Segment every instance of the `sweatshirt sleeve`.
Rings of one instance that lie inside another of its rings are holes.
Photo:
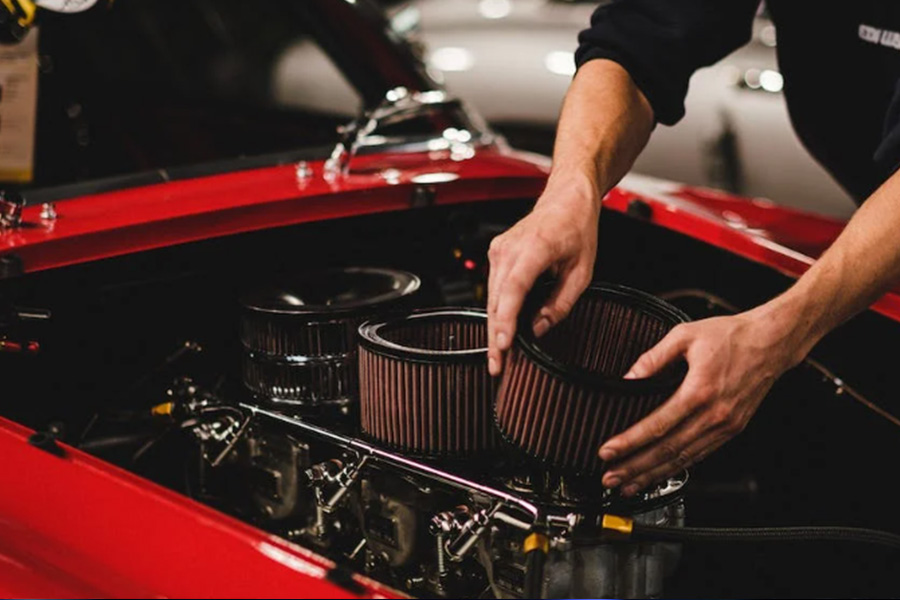
[[[580,33],[576,61],[578,68],[592,59],[604,58],[615,61],[625,68],[651,104],[657,122],[668,125],[677,123],[684,116],[684,102],[690,77],[698,68],[712,64],[750,40],[753,22],[760,0],[613,0],[600,6],[593,14],[590,27]]]

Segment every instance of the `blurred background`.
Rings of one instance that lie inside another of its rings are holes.
[[[83,15],[42,14],[40,87],[33,187],[64,184],[140,171],[333,143],[337,126],[351,121],[377,93],[365,89],[367,73],[380,68],[370,60],[365,64],[346,47],[322,48],[302,4],[262,3],[249,12],[243,2],[206,0],[184,5],[162,1],[132,4],[130,11],[112,11],[102,20],[109,3],[100,3]],[[431,76],[478,112],[515,147],[550,156],[561,102],[575,71],[574,56],[579,32],[587,27],[598,0],[376,0],[388,15],[392,33],[407,40]],[[687,116],[675,127],[658,126],[633,171],[686,184],[707,187],[845,219],[856,209],[848,194],[803,150],[790,124],[782,92],[785,83],[777,67],[777,33],[762,5],[755,20],[751,42],[717,64],[695,73],[686,102]],[[332,60],[346,53],[343,68]],[[349,81],[346,73],[357,73],[359,81]]]
[[[712,67],[701,70],[692,79],[686,104],[687,116],[675,127],[658,126],[635,168],[638,173],[769,199],[783,205],[845,218],[856,208],[849,196],[803,149],[793,131],[781,93],[784,83],[777,65],[777,34],[763,7],[757,16],[751,43]],[[592,12],[601,2],[585,0],[382,0],[397,33],[414,38],[421,47],[428,65],[450,90],[468,101],[516,147],[551,154],[556,119],[566,90],[575,70],[573,56],[579,31],[587,27]]]

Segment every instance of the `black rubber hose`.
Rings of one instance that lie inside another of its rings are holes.
[[[885,546],[900,550],[900,535],[884,531],[860,528],[827,526],[735,528],[674,527],[647,525],[634,523],[630,540],[638,541],[683,542],[790,542],[827,541],[864,543]]]
[[[540,522],[534,525],[523,543],[525,563],[525,570],[523,588],[523,598],[543,598],[543,590],[544,570],[550,545],[546,523]]]
[[[116,435],[89,439],[77,445],[78,448],[85,451],[95,451],[141,443],[154,435],[154,432],[143,432],[134,434]]]
[[[523,593],[524,598],[532,599],[541,598],[543,591],[543,582],[544,568],[546,561],[547,555],[542,549],[533,549],[526,554],[525,575]]]

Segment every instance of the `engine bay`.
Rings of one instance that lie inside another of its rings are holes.
[[[528,207],[526,202],[488,204],[475,212],[457,209],[431,209],[297,226],[176,247],[2,281],[2,338],[8,346],[0,355],[5,390],[0,413],[317,553],[415,597],[586,597],[896,595],[898,587],[888,567],[897,557],[885,548],[792,540],[758,544],[617,537],[617,527],[669,530],[690,526],[841,524],[897,531],[900,520],[874,456],[896,455],[897,426],[865,404],[886,397],[892,380],[890,361],[859,342],[897,334],[900,324],[864,313],[827,338],[810,361],[782,378],[747,431],[711,459],[629,501],[601,488],[588,463],[572,471],[511,449],[514,428],[492,412],[498,383],[481,374],[486,245]],[[778,273],[627,216],[604,215],[597,278],[649,291],[695,319],[748,307],[789,285]],[[537,429],[547,419],[525,414],[518,430],[543,440],[554,432]],[[452,400],[458,421],[428,420]],[[575,345],[576,330],[560,332],[560,346]],[[839,474],[850,472],[854,481],[839,481]],[[289,291],[272,283],[292,281]]]

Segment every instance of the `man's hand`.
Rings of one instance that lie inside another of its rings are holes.
[[[621,486],[623,495],[628,496],[701,460],[743,430],[778,376],[801,360],[803,355],[785,335],[786,328],[764,306],[749,312],[731,316],[713,318],[677,326],[658,344],[639,358],[625,378],[646,378],[680,357],[686,358],[689,368],[685,379],[673,396],[650,415],[621,434],[606,442],[599,450],[600,459],[614,462],[603,478],[603,485],[610,488]]]
[[[537,278],[548,269],[553,269],[560,282],[532,325],[536,335],[541,335],[565,316],[592,278],[597,244],[597,230],[601,197],[626,173],[645,144],[654,125],[653,109],[623,67],[611,60],[595,59],[581,65],[567,93],[557,130],[552,171],[545,190],[531,214],[493,241],[489,254],[490,268],[488,290],[489,372],[498,375],[502,368],[502,353],[512,345],[519,311],[526,295]]]
[[[566,316],[592,278],[597,242],[597,229],[600,206],[599,193],[591,178],[575,175],[568,177],[554,173],[532,212],[509,230],[492,241],[489,252],[490,267],[488,287],[488,326],[489,338],[488,367],[491,375],[498,375],[502,369],[502,355],[511,345],[516,329],[517,318],[525,297],[538,277],[548,269],[553,270],[558,278],[557,287],[536,316],[532,325],[535,335],[540,336]]]

